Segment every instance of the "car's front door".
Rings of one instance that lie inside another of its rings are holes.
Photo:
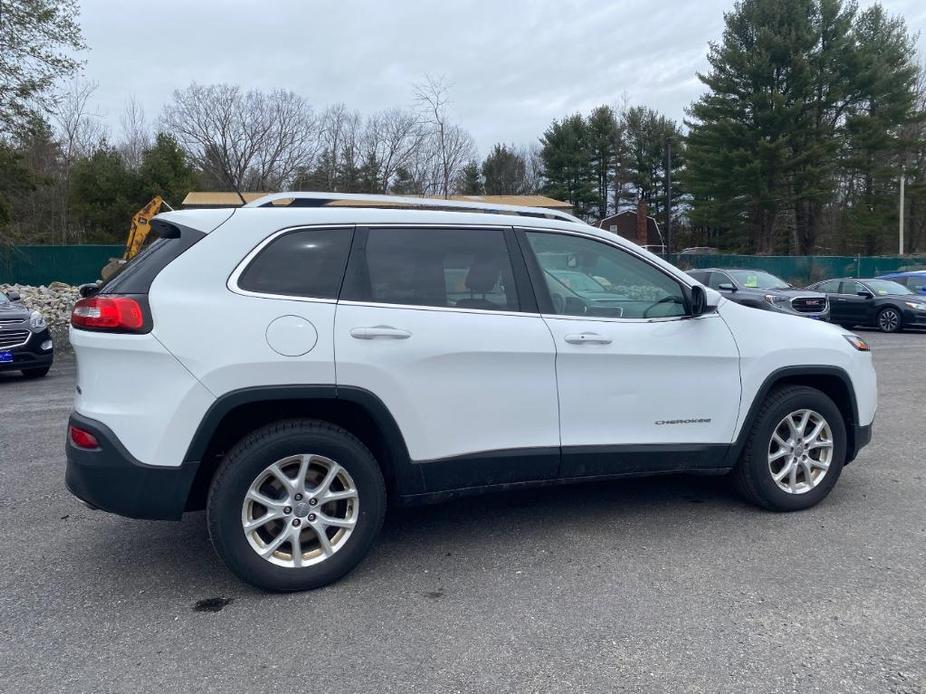
[[[739,352],[729,329],[717,312],[691,318],[680,280],[638,255],[591,236],[526,229],[518,232],[527,256],[543,316],[555,339],[564,477],[572,477],[717,466],[733,436],[740,407]]]
[[[830,321],[834,323],[842,323],[849,319],[848,315],[844,313],[846,306],[837,300],[839,296],[840,286],[840,279],[833,279],[820,282],[808,288],[813,291],[820,292],[826,294],[830,307]]]
[[[338,388],[357,388],[369,391],[383,403],[398,425],[410,456],[428,491],[552,478],[559,466],[559,439],[554,342],[538,311],[512,228],[445,228],[404,226],[357,229],[335,319],[336,376]]]
[[[873,319],[871,308],[872,304],[872,295],[861,283],[851,280],[843,280],[840,284],[840,289],[831,305],[839,307],[836,315],[840,316],[838,322],[848,325],[865,324],[870,324]],[[865,296],[860,295],[859,292],[866,292]]]

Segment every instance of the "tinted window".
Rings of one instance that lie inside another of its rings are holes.
[[[864,286],[857,282],[853,281],[841,281],[840,293],[846,295],[857,295],[858,292],[863,291],[867,291]]]
[[[901,280],[897,280],[901,282],[907,287],[915,292],[923,292],[926,287],[926,276],[909,276]]]
[[[99,294],[147,294],[154,279],[167,266],[204,237],[205,233],[177,224],[152,222],[152,229],[141,251],[100,287]]]
[[[587,238],[562,234],[528,232],[527,237],[539,263],[551,296],[554,312],[558,314],[595,317],[646,318],[681,316],[687,314],[684,297],[680,284],[664,273],[642,260],[613,246]]]
[[[829,280],[817,284],[812,288],[816,291],[826,293],[838,293],[839,289],[839,280]]]
[[[733,284],[730,278],[723,273],[717,272],[712,272],[710,276],[708,286],[713,289],[719,290],[721,284]]]
[[[276,238],[260,251],[240,276],[238,286],[242,289],[260,293],[330,299],[337,298],[348,256],[352,232],[349,228],[300,230],[286,233]]]
[[[367,286],[359,299],[382,303],[490,310],[519,310],[519,305],[503,231],[486,229],[384,228],[370,229],[364,255],[367,274]]]
[[[705,284],[707,280],[708,273],[703,271],[688,271],[688,274],[697,281],[703,284]]]

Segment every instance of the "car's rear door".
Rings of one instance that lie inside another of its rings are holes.
[[[526,229],[519,232],[532,273],[538,292],[541,312],[555,339],[564,477],[718,467],[734,434],[740,405],[739,352],[730,331],[718,313],[690,318],[681,281],[637,255],[592,236]],[[558,267],[585,274],[607,289],[613,300],[604,303],[596,294],[581,302],[555,295],[563,292],[546,278]]]
[[[559,437],[554,344],[550,332],[540,316],[512,230],[504,227],[463,228],[424,226],[383,226],[357,229],[336,315],[335,346],[338,388],[366,389],[382,402],[395,419],[404,438],[412,463],[419,467],[428,491],[550,478],[556,474],[559,462]]]

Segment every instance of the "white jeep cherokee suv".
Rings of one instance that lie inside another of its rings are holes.
[[[861,339],[833,325],[739,306],[630,242],[550,210],[403,198],[290,193],[265,197],[238,209],[168,212],[153,219],[159,239],[107,284],[87,288],[73,310],[70,336],[78,361],[77,395],[67,439],[67,486],[85,504],[129,517],[176,520],[185,511],[205,508],[211,541],[230,569],[247,582],[275,591],[314,588],[338,579],[362,561],[379,532],[387,502],[407,503],[493,489],[680,471],[732,474],[748,500],[778,511],[806,509],[823,499],[869,437],[876,407],[876,380],[868,347]]]

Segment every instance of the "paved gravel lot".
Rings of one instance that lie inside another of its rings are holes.
[[[64,488],[62,447],[74,380],[74,361],[62,360],[45,380],[31,382],[0,374],[0,521],[4,530],[0,554],[0,691],[179,691],[446,692],[467,691],[926,692],[926,479],[923,457],[926,398],[926,334],[867,335],[874,347],[882,393],[873,442],[847,470],[827,502],[805,513],[778,516],[746,506],[717,478],[682,477],[614,482],[505,494],[391,513],[374,554],[340,584],[312,593],[280,596],[260,593],[239,583],[224,569],[210,547],[201,513],[189,514],[179,523],[133,521],[83,509]],[[209,597],[232,600],[219,612],[195,611],[194,604]]]

